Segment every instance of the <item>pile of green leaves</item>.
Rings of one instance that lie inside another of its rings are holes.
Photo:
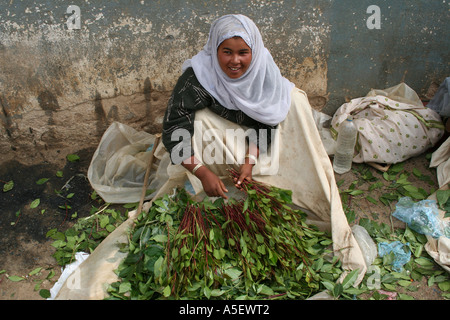
[[[120,281],[113,283],[109,290],[110,298],[129,299],[239,299],[288,298],[303,299],[325,289],[323,279],[335,283],[342,273],[340,261],[331,255],[330,246],[332,242],[329,235],[305,223],[305,213],[291,208],[291,192],[251,181],[244,184],[243,189],[246,193],[246,198],[238,201],[231,199],[226,203],[222,198],[212,202],[209,198],[197,203],[181,188],[172,196],[167,195],[154,201],[148,212],[141,212],[129,237],[129,244],[121,249],[129,254],[117,270]],[[345,283],[350,287],[357,275],[356,271],[350,274]]]
[[[423,188],[415,186],[411,178],[413,177],[428,184],[433,187],[434,183],[430,176],[422,173],[419,169],[414,168],[411,173],[404,169],[404,163],[396,163],[389,167],[387,171],[382,173],[381,177],[373,174],[373,168],[365,164],[355,164],[352,169],[353,173],[358,177],[346,189],[341,188],[344,180],[337,181],[337,184],[341,191],[341,196],[344,206],[348,203],[351,198],[356,196],[363,197],[369,202],[376,205],[380,204],[389,207],[402,197],[409,197],[417,201],[426,199],[430,193]]]
[[[444,298],[450,298],[450,279],[449,274],[436,264],[423,248],[427,242],[427,237],[407,227],[403,228],[394,228],[391,220],[391,225],[377,222],[377,214],[372,212],[373,219],[361,218],[356,222],[355,208],[359,210],[358,204],[363,200],[371,203],[380,208],[385,207],[388,212],[394,210],[396,202],[403,197],[409,197],[416,201],[427,199],[435,190],[436,185],[431,176],[415,168],[410,171],[405,170],[405,163],[397,163],[381,174],[366,164],[354,164],[352,170],[356,178],[349,186],[344,188],[344,180],[338,181],[341,193],[341,198],[349,223],[355,222],[364,227],[377,245],[382,242],[390,243],[394,241],[399,241],[403,243],[410,249],[412,254],[410,260],[401,272],[396,272],[392,266],[394,255],[390,254],[383,257],[377,257],[358,288],[353,290],[358,298],[367,299],[387,299],[386,295],[380,294],[379,290],[398,293],[397,299],[411,299],[410,293],[419,290],[421,280],[425,278],[429,286],[437,284]],[[449,191],[438,190],[436,193],[439,207],[444,211],[449,201]],[[415,185],[414,181],[423,181],[430,187],[429,191]],[[448,209],[446,215],[449,216]]]
[[[387,299],[382,290],[397,293],[397,299],[412,299],[409,293],[419,290],[423,277],[429,286],[437,285],[444,298],[450,298],[450,276],[430,258],[424,249],[426,237],[410,229],[395,229],[391,226],[364,218],[359,219],[359,224],[365,228],[376,243],[384,242],[401,241],[412,251],[412,257],[400,273],[392,269],[393,254],[377,257],[358,287],[353,286],[359,270],[350,271],[341,282],[343,272],[341,262],[332,253],[330,236],[305,223],[305,216],[303,212],[291,208],[291,191],[266,186],[255,182],[245,186],[246,199],[241,201],[231,200],[225,203],[221,198],[213,202],[209,198],[199,202],[194,201],[184,189],[180,189],[172,196],[167,195],[154,201],[148,212],[142,212],[129,235],[129,241],[121,250],[129,254],[117,270],[120,280],[112,284],[109,289],[110,299],[172,299],[177,298],[200,299],[303,299],[325,290],[335,299]],[[126,219],[119,211],[110,209],[106,203],[101,209],[93,208],[89,217],[80,219],[64,233],[52,228],[47,235],[55,240],[52,245],[57,249],[54,256],[60,265],[65,265],[73,261],[76,251],[92,252],[104,238]],[[414,190],[405,186],[411,185],[397,166],[383,176],[393,182],[388,186],[393,200]],[[438,194],[438,202],[441,209],[449,208],[449,195],[447,190]],[[354,182],[342,195],[352,197],[361,195]],[[368,170],[362,170],[361,174],[362,180],[378,183]],[[138,204],[127,204],[125,208],[135,208]],[[386,198],[387,194],[383,193],[379,200]],[[426,177],[415,172],[415,177]]]
[[[48,231],[46,237],[53,239],[52,246],[57,249],[53,255],[59,265],[64,266],[74,261],[75,255],[78,252],[92,253],[97,246],[127,218],[117,210],[107,208],[110,205],[106,203],[102,209],[93,207],[91,211],[91,215],[85,218],[79,218],[74,225],[63,232],[55,228]]]

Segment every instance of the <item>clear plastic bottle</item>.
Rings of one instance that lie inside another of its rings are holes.
[[[352,116],[348,116],[348,117],[340,126],[338,132],[337,144],[333,162],[333,168],[336,173],[341,174],[348,172],[351,168],[354,155],[354,150],[356,142],[357,136],[357,130],[354,125]]]

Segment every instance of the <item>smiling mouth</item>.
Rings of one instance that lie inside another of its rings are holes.
[[[241,69],[238,67],[229,67],[229,69],[233,71],[237,71]]]

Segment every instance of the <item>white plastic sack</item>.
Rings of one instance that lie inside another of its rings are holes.
[[[382,163],[391,164],[401,162],[420,154],[436,144],[445,132],[440,116],[433,110],[418,104],[417,100],[405,84],[383,91],[371,91],[369,96],[354,99],[344,104],[336,111],[331,122],[333,136],[337,137],[339,126],[349,115],[353,116],[354,123],[358,130],[358,136],[355,155],[353,161],[357,163]],[[396,97],[396,101],[388,96]],[[399,96],[404,93],[403,99]],[[388,94],[382,96],[380,93]]]
[[[411,88],[404,83],[400,83],[400,84],[383,90],[379,89],[373,89],[369,91],[366,97],[373,97],[381,95],[387,97],[392,100],[419,107],[423,109],[423,104],[416,92]]]
[[[88,169],[88,178],[93,188],[104,201],[110,203],[134,203],[140,201],[141,194],[145,175],[155,136],[142,131],[138,131],[126,125],[114,121],[105,132],[95,153]],[[157,174],[166,174],[153,169],[149,178],[150,183],[147,189],[157,191],[164,180],[168,176],[156,178]],[[146,200],[151,199],[155,192],[152,192],[146,196]],[[166,162],[170,159],[161,159],[161,162]],[[160,163],[156,163],[159,168]]]

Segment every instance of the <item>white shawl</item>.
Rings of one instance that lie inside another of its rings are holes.
[[[284,120],[290,108],[291,91],[295,85],[282,76],[270,53],[264,46],[260,32],[252,20],[242,15],[225,15],[212,23],[207,43],[201,51],[183,64],[183,71],[189,67],[193,67],[194,73],[203,87],[226,108],[233,110],[241,110],[250,117],[262,123],[269,125],[276,125]],[[230,79],[222,70],[217,59],[217,50],[222,41],[237,36],[242,38],[252,50],[252,61],[245,74],[237,79]]]

